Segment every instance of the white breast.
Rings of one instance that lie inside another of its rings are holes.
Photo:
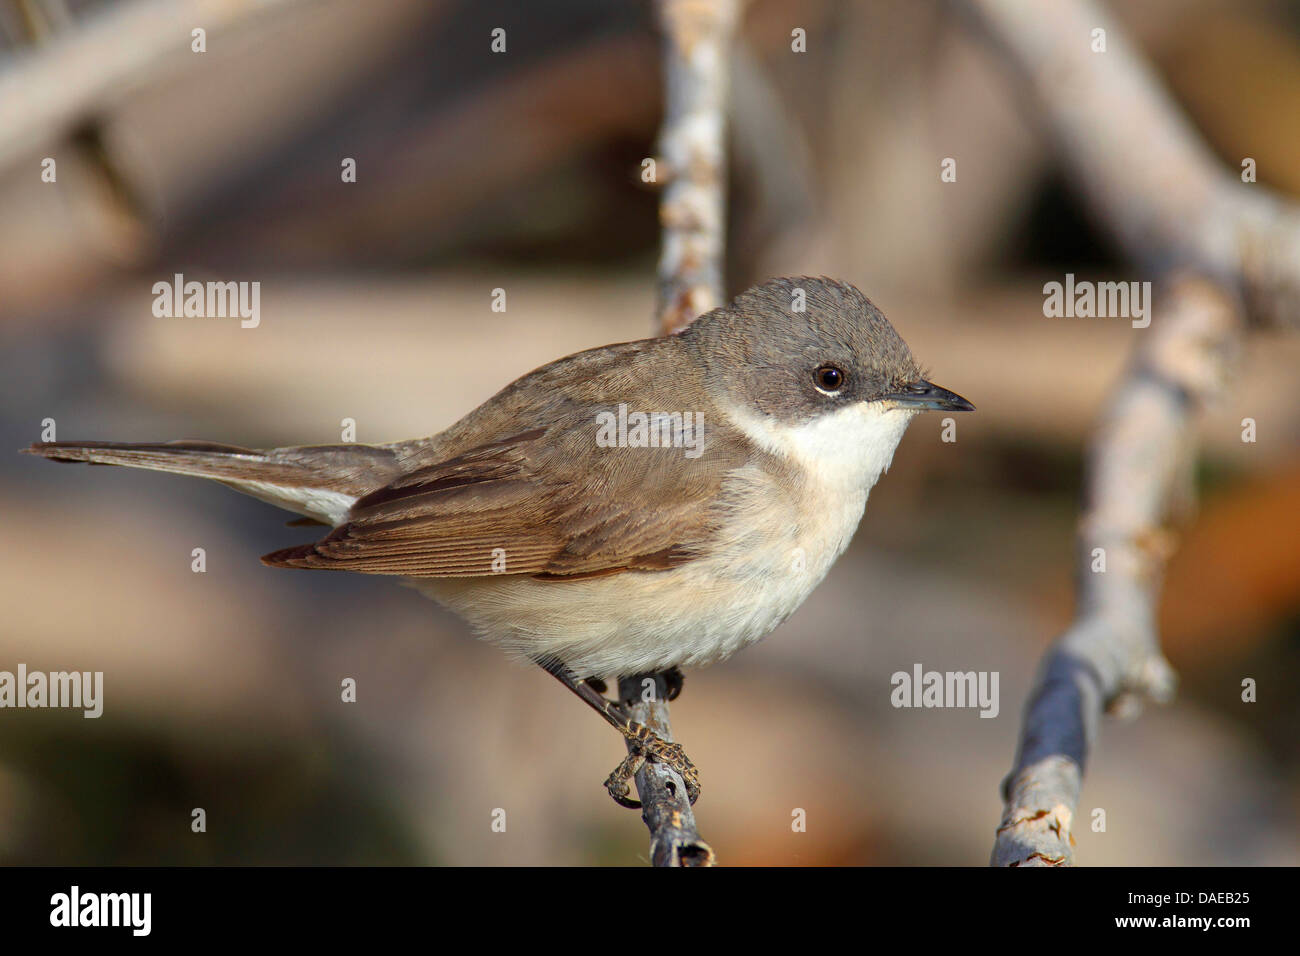
[[[794,430],[733,413],[733,422],[760,446],[799,465],[807,480],[793,489],[758,464],[733,472],[727,490],[733,511],[714,543],[713,554],[666,572],[632,572],[568,582],[540,581],[525,577],[420,580],[412,584],[467,618],[484,637],[520,657],[553,655],[581,675],[626,675],[715,662],[766,636],[799,607],[846,548],[862,516],[870,489],[888,466],[913,412],[858,404]]]

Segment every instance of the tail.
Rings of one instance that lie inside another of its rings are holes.
[[[266,450],[256,450],[205,441],[182,440],[162,443],[76,442],[35,443],[22,451],[57,461],[133,467],[213,479],[252,496],[307,517],[335,525],[341,524],[355,499],[386,484],[400,473],[395,453],[387,447],[352,444],[290,447]]]

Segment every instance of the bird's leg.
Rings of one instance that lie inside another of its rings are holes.
[[[606,788],[617,803],[628,808],[640,808],[640,802],[629,796],[629,782],[647,759],[665,764],[682,776],[691,804],[695,802],[700,791],[698,772],[679,744],[664,740],[644,725],[633,720],[621,705],[604,697],[593,685],[601,682],[578,678],[563,664],[552,659],[539,659],[537,663],[595,710],[631,743],[628,755],[605,781]],[[678,671],[675,683],[669,678],[670,685],[680,690],[681,676]]]

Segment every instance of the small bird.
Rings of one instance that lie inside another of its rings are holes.
[[[971,411],[968,400],[929,382],[890,322],[857,288],[828,278],[771,279],[704,315],[678,334],[590,349],[552,362],[515,381],[449,428],[431,437],[380,445],[336,444],[255,450],[203,441],[37,443],[24,450],[53,460],[113,464],[205,477],[333,528],[323,539],[263,556],[269,566],[395,575],[464,617],[482,637],[546,669],[625,735],[630,753],[605,783],[615,801],[634,808],[627,782],[645,760],[661,761],[681,773],[692,803],[699,793],[698,773],[680,746],[652,733],[604,695],[605,679],[665,673],[672,698],[681,689],[681,668],[717,662],[770,633],[800,606],[846,548],[858,525],[871,489],[887,468],[910,420],[923,410]]]

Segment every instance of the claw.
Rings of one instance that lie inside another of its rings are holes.
[[[648,759],[674,769],[682,777],[690,805],[694,805],[701,791],[698,771],[679,744],[663,740],[643,726],[638,725],[634,736],[630,737],[634,745],[629,754],[610,775],[605,782],[606,789],[618,805],[637,810],[643,804],[630,796],[629,782]]]
[[[666,687],[666,694],[668,701],[675,701],[680,694],[684,684],[684,676],[679,668],[674,667],[662,674]]]
[[[608,777],[604,784],[614,801],[621,806],[631,809],[641,809],[642,802],[629,796],[629,782],[644,763],[645,757],[638,753],[630,753]]]

